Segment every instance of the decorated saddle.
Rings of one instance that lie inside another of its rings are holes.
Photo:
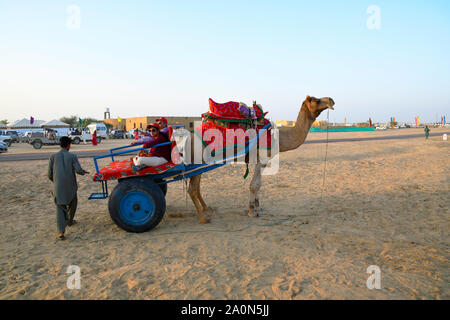
[[[220,119],[229,120],[233,120],[239,122],[247,122],[253,120],[261,120],[268,113],[263,113],[262,107],[254,102],[252,107],[248,107],[245,103],[239,102],[234,102],[230,101],[225,103],[218,103],[209,98],[209,112],[202,115],[203,118]]]
[[[224,103],[218,103],[209,98],[209,112],[202,114],[202,125],[195,129],[195,135],[202,137],[202,143],[210,149],[212,157],[218,151],[224,152],[228,148],[241,147],[248,144],[252,135],[247,131],[252,129],[256,134],[265,126],[271,122],[265,118],[268,112],[264,113],[262,107],[254,101],[252,107],[248,107],[245,103],[231,101]],[[270,149],[271,145],[271,133],[270,128],[261,133],[257,143],[258,148],[265,148]],[[215,134],[221,132],[222,139],[217,140]],[[218,131],[208,131],[210,129],[215,129]]]

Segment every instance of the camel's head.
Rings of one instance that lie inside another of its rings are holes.
[[[321,113],[321,112],[327,109],[331,109],[334,110],[333,106],[335,104],[332,98],[328,97],[319,98],[311,97],[308,95],[303,103],[303,106],[305,106],[313,117],[315,120]]]

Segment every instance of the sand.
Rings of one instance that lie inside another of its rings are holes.
[[[183,182],[169,184],[166,215],[157,228],[150,232],[139,234],[127,233],[116,226],[109,216],[106,200],[86,200],[90,193],[98,191],[100,186],[89,177],[79,177],[79,204],[76,217],[79,223],[68,229],[66,241],[57,241],[55,207],[50,196],[51,185],[46,176],[47,161],[0,162],[0,299],[450,299],[449,236],[449,211],[450,177],[448,169],[450,154],[449,144],[440,137],[433,137],[426,141],[422,139],[329,143],[325,185],[323,190],[325,144],[306,144],[295,150],[280,155],[281,168],[277,175],[263,177],[261,196],[262,211],[260,218],[249,218],[244,212],[248,203],[248,185],[251,179],[243,180],[245,166],[228,165],[202,176],[202,192],[206,202],[216,211],[211,224],[199,224],[192,202],[185,195]],[[69,290],[66,285],[68,265],[78,265],[81,270],[81,290]],[[369,265],[378,265],[381,271],[381,289],[369,290],[366,285]],[[94,168],[92,159],[80,159],[82,166],[93,173]],[[329,139],[352,136],[348,133],[330,133]],[[324,133],[311,134],[307,139],[324,138]],[[387,134],[377,133],[355,133],[354,136]],[[388,134],[403,134],[407,131],[397,130]]]

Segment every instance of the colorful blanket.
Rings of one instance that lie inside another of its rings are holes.
[[[176,166],[176,164],[172,161],[159,166],[153,167],[147,167],[134,173],[131,166],[133,161],[129,160],[123,160],[121,161],[115,161],[109,164],[101,169],[99,174],[95,174],[93,179],[94,181],[111,180],[123,178],[133,176],[145,175],[150,174],[159,174],[164,172]]]
[[[263,113],[262,107],[254,102],[253,107],[249,108],[245,103],[239,102],[234,102],[230,101],[222,104],[221,103],[217,103],[211,99],[209,99],[209,112],[203,115],[204,118],[209,117],[215,119],[221,119],[234,120],[246,122],[253,119],[257,119],[261,120],[267,113]]]

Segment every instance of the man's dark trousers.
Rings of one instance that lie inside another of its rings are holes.
[[[60,205],[56,204],[56,199],[55,202],[57,209],[57,224],[58,232],[61,233],[65,233],[65,229],[68,223],[72,223],[74,218],[77,207],[77,196],[75,193],[75,196],[71,202],[69,204],[65,205]]]

